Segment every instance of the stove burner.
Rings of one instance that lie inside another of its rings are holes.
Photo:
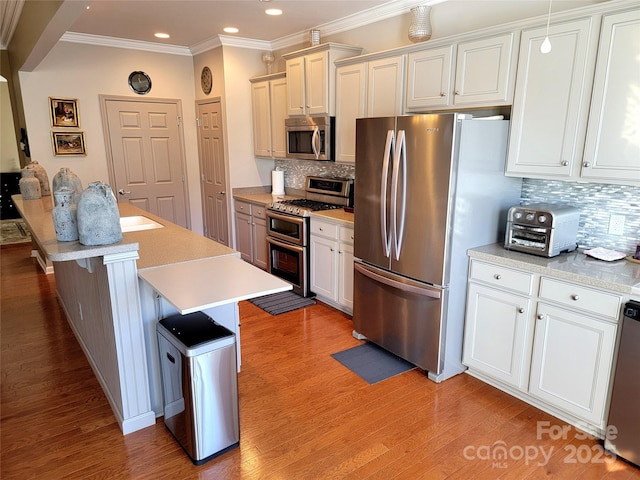
[[[332,204],[306,199],[293,199],[289,200],[284,200],[278,203],[295,206],[306,209],[312,211],[328,210],[333,209],[341,208],[341,205]]]

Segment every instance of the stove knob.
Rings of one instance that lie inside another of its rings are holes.
[[[514,218],[519,219],[522,217],[522,213],[518,211],[514,213]]]
[[[538,218],[539,223],[545,223],[548,219],[549,218],[545,215],[540,215]]]
[[[296,208],[295,211],[296,214],[299,214],[300,213],[300,209],[298,208]]]
[[[531,221],[535,218],[535,215],[532,213],[530,213],[526,215],[526,220]]]

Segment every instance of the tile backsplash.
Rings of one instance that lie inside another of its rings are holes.
[[[640,241],[640,187],[589,183],[581,183],[534,179],[524,179],[521,196],[521,204],[528,204],[542,202],[568,204],[580,209],[580,221],[578,233],[578,245],[586,247],[601,247],[618,250],[630,254],[634,253],[637,245]],[[304,191],[306,175],[319,175],[355,178],[355,165],[329,162],[319,162],[300,160],[275,160],[276,168],[285,171],[285,187]],[[608,235],[609,219],[611,214],[620,214],[625,216],[624,235]]]
[[[636,246],[640,241],[640,187],[589,183],[580,183],[533,179],[524,179],[523,183],[521,203],[528,204],[540,202],[559,203],[570,205],[580,209],[580,220],[578,234],[578,245],[588,247],[602,247],[616,250],[629,254],[635,253]],[[624,235],[614,235],[608,234],[609,218],[611,214],[625,215]]]

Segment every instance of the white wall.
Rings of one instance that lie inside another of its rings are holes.
[[[27,128],[30,142],[31,158],[39,163],[46,169],[50,179],[63,167],[68,167],[78,175],[85,186],[92,181],[109,181],[105,144],[99,98],[100,94],[139,97],[131,91],[128,85],[128,76],[132,71],[142,70],[152,78],[152,88],[146,98],[168,98],[181,100],[187,169],[187,179],[191,217],[191,229],[199,233],[203,231],[196,124],[193,59],[189,56],[154,53],[135,50],[63,42],[59,42],[33,72],[19,72]],[[79,129],[85,132],[87,156],[54,157],[52,146],[49,97],[78,98]]]

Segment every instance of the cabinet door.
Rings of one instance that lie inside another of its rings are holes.
[[[513,32],[496,37],[458,44],[455,81],[454,104],[459,105],[475,104],[496,105],[510,104],[513,96],[513,81],[515,77],[515,61],[511,58],[517,47]]]
[[[328,100],[329,96],[328,75],[328,53],[324,51],[305,56],[305,67],[306,87],[305,96],[306,102],[305,106],[307,115],[324,114],[329,114],[329,109]]]
[[[287,117],[287,78],[271,80],[270,85],[270,107],[271,149],[273,157],[282,158],[286,158],[286,143],[285,120]]]
[[[310,278],[310,289],[319,296],[324,297],[333,301],[337,301],[337,242],[333,240],[328,239],[315,235],[311,235],[310,242],[310,255],[311,259]]]
[[[463,363],[471,368],[508,384],[526,390],[529,369],[530,348],[532,335],[531,302],[529,298],[473,283],[469,283],[467,299],[463,353]]]
[[[251,263],[253,262],[252,247],[252,236],[251,215],[235,211],[236,235],[236,248],[241,254],[241,258],[246,261]]]
[[[418,111],[427,108],[446,106],[450,104],[452,85],[453,58],[455,46],[451,45],[444,47],[410,53],[407,58],[407,73],[405,111]]]
[[[604,418],[608,387],[611,374],[616,333],[616,324],[603,321],[540,302],[537,311],[529,389],[530,393],[539,398],[599,427],[603,427],[605,422]]]
[[[401,115],[403,105],[402,101],[403,95],[404,56],[397,56],[368,62],[367,97],[367,117],[379,117]]]
[[[267,236],[267,228],[266,219],[255,216],[252,216],[252,228],[253,260],[254,265],[266,271],[268,267],[268,247],[266,238]]]
[[[305,70],[304,57],[298,57],[286,61],[287,95],[287,114],[291,116],[301,115],[305,115]]]
[[[356,119],[365,117],[366,79],[366,72],[365,63],[343,66],[336,68],[336,161],[355,163],[355,145]]]
[[[353,290],[354,264],[353,245],[343,243],[339,243],[339,248],[338,263],[339,261],[338,272],[338,303],[347,308],[351,313],[353,310]]]
[[[640,185],[640,136],[639,132],[640,104],[639,83],[640,73],[640,9],[632,11],[604,16],[593,90],[583,165],[581,176],[588,179],[599,179],[636,185]]]
[[[570,177],[574,171],[573,166],[581,162],[586,126],[597,35],[597,24],[591,17],[553,26],[548,30],[552,48],[546,55],[539,51],[546,34],[546,27],[524,31],[522,35],[517,79],[511,120],[512,120],[507,169],[508,174],[552,177]]]
[[[254,83],[251,85],[252,97],[252,108],[254,155],[262,157],[271,157],[270,101],[269,82],[265,81],[263,82]]]

